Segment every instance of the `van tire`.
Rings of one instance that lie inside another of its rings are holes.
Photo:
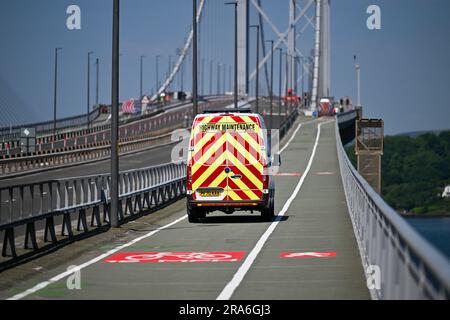
[[[268,205],[262,209],[261,214],[262,221],[271,222],[274,217],[274,196],[272,192],[269,197]]]
[[[193,207],[191,208],[190,209],[188,205],[187,211],[188,217],[188,221],[191,223],[196,223],[200,222],[200,219],[205,218],[206,215],[203,210]]]

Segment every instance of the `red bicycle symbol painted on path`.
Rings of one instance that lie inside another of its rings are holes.
[[[114,254],[106,259],[104,262],[113,263],[155,263],[178,262],[233,262],[241,260],[244,256],[246,252],[123,252]]]

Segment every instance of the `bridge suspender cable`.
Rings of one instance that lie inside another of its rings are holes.
[[[168,77],[162,85],[151,98],[150,100],[153,101],[163,92],[165,91],[167,87],[171,84],[182,65],[185,59],[188,54],[188,52],[193,40],[193,31],[192,28],[190,32],[182,51],[182,52],[177,61],[174,67]],[[201,18],[204,6],[205,0],[200,0],[199,7],[197,13],[197,19],[196,17],[197,24],[199,23]]]

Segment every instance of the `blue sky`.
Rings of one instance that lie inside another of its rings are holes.
[[[357,54],[362,70],[362,99],[365,117],[384,118],[387,133],[392,134],[407,131],[450,128],[450,109],[446,104],[450,90],[450,60],[448,56],[450,49],[450,0],[333,0],[331,13],[332,47],[332,93],[337,98],[347,95],[355,97],[356,88],[353,55]],[[86,108],[87,51],[94,51],[92,58],[91,84],[95,83],[94,70],[95,57],[100,59],[100,103],[110,103],[110,92],[112,0],[6,0],[0,2],[0,82],[2,98],[15,102],[13,108],[28,121],[51,119],[53,107],[53,63],[55,47],[63,47],[60,58],[58,117],[84,113]],[[176,49],[182,46],[191,22],[191,0],[127,0],[121,4],[121,100],[139,95],[139,56],[144,54],[144,91],[150,93],[155,88],[155,55],[160,55],[160,80],[167,71],[169,54],[174,60]],[[228,73],[232,61],[232,8],[224,6],[222,0],[209,0],[206,9],[207,15],[201,30],[200,57],[223,62]],[[287,28],[288,0],[262,0],[263,6],[281,32]],[[71,3],[81,7],[82,30],[70,31],[66,28],[66,9]],[[382,30],[373,31],[366,29],[367,7],[375,3],[381,7]],[[312,31],[311,27],[300,39],[299,48],[308,54],[313,44]],[[275,38],[270,28],[266,25],[266,39]],[[190,76],[186,70],[184,85],[189,86]],[[253,10],[250,23],[257,21]],[[91,101],[95,99],[93,85]],[[204,77],[208,80],[209,66]],[[251,54],[250,65],[255,65]],[[313,16],[313,10],[309,10],[308,15]],[[217,86],[214,76],[213,89]]]

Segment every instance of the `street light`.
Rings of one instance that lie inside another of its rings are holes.
[[[270,42],[271,44],[271,73],[270,78],[271,76],[270,91],[270,116],[269,125],[270,129],[272,129],[273,121],[273,64],[274,46],[274,41],[272,40],[266,40],[266,42]]]
[[[354,58],[356,74],[357,86],[357,103],[356,107],[361,107],[360,84],[360,66],[357,62],[356,64],[356,56],[355,54]]]
[[[169,55],[168,68],[167,78],[168,76],[169,78],[172,68],[172,55]],[[171,88],[170,87],[171,83],[170,82],[168,86],[169,92]]]
[[[158,76],[159,69],[158,71],[159,65],[159,59],[160,55],[156,55],[156,82],[155,86],[156,90],[156,93],[158,93],[159,87],[159,74]]]
[[[304,98],[304,69],[305,59],[304,57],[300,57],[301,69],[301,74],[302,80],[301,84],[302,90],[302,102]]]
[[[281,100],[282,94],[282,48],[277,48],[278,51],[279,49],[279,111],[278,113],[280,116],[282,104],[282,98]],[[287,115],[285,112],[285,117],[286,119]]]
[[[99,106],[99,58],[97,58],[96,61],[96,107],[98,110]]]
[[[200,93],[202,96],[205,95],[204,79],[205,73],[205,60],[206,59],[202,58],[201,69],[201,88]]]
[[[142,55],[140,57],[140,99],[142,99],[143,95],[143,60],[145,57],[146,56]]]
[[[260,39],[259,32],[259,25],[251,25],[250,28],[256,28],[256,34],[257,32],[256,39],[257,37],[256,46],[256,70],[255,89],[255,99],[256,113],[259,113],[259,45],[259,37]]]
[[[192,87],[193,117],[197,116],[198,111],[198,107],[197,86],[197,0],[193,0],[192,5],[193,3],[193,14],[192,18],[193,32],[193,38],[192,71],[193,80],[192,81]]]
[[[57,100],[57,85],[58,65],[58,51],[63,49],[59,47],[57,48],[55,48],[55,65],[54,72],[55,70],[54,77],[54,111],[53,132],[53,136],[55,136],[56,132],[56,120]]]
[[[118,184],[119,174],[119,161],[118,130],[118,124],[119,112],[118,108],[119,100],[119,16],[119,11],[120,5],[119,0],[113,0],[113,28],[112,51],[112,72],[111,95],[111,187],[110,194],[111,198],[110,215],[110,222],[112,227],[119,227],[118,218],[119,194]]]
[[[238,27],[237,22],[237,13],[238,1],[234,1],[236,2],[228,2],[224,4],[227,5],[234,5],[234,25],[235,23],[234,30],[235,43],[234,46],[234,107],[238,109],[237,88],[237,75],[238,71],[237,69],[238,61],[237,46],[238,48],[237,40],[238,36],[237,31]]]
[[[288,89],[289,75],[288,57],[289,56],[291,56],[286,52],[283,53],[283,54],[285,57],[285,78],[286,80],[285,85],[286,83],[285,91],[286,96],[287,94]],[[289,103],[285,102],[285,110],[286,116],[288,113],[288,104]]]
[[[213,78],[213,60],[211,60],[210,63],[210,67],[209,72],[210,70],[209,79],[209,95],[212,95],[212,90],[213,84],[212,86]]]
[[[89,130],[90,123],[89,119],[90,105],[90,55],[94,53],[93,51],[89,51],[88,54],[88,61],[87,80],[87,127]]]

